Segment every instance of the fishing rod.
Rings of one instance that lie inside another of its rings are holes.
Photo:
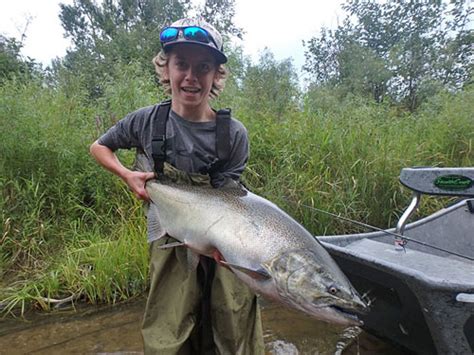
[[[297,204],[301,206],[315,211],[321,213],[334,217],[341,220],[349,222],[353,224],[361,226],[385,233],[385,234],[394,236],[402,240],[406,243],[407,241],[427,247],[466,259],[474,262],[474,258],[466,255],[455,252],[439,247],[432,245],[428,243],[416,240],[398,233],[387,230],[358,221],[333,213],[305,204],[299,203]],[[286,198],[283,198],[289,202],[296,203]]]

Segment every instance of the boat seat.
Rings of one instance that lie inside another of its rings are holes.
[[[422,194],[450,196],[461,196],[474,197],[474,168],[447,168],[425,167],[414,167],[410,168],[403,168],[400,175],[400,182],[409,189]]]

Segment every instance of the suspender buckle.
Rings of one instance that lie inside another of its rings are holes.
[[[153,137],[151,144],[152,144],[152,155],[154,159],[163,159],[166,157],[165,146],[165,135],[163,135],[159,136]]]

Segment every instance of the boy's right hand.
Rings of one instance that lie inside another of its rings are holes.
[[[124,176],[124,180],[128,186],[137,198],[141,200],[149,201],[150,199],[145,187],[146,182],[151,179],[155,178],[155,174],[152,172],[144,172],[130,171]]]

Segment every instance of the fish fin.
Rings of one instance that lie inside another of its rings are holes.
[[[187,245],[183,242],[173,242],[171,243],[164,244],[160,246],[159,245],[159,249],[167,249],[176,247],[185,246]]]
[[[253,278],[259,280],[265,280],[271,278],[271,275],[264,269],[259,269],[255,270],[251,269],[238,265],[230,263],[227,262],[222,260],[220,263],[231,268],[233,268],[248,275]]]
[[[162,229],[161,223],[159,218],[158,207],[152,202],[148,205],[147,218],[147,228],[148,240],[157,240],[161,239],[167,235],[166,231]],[[154,237],[158,234],[158,238]]]
[[[247,195],[248,191],[243,184],[238,181],[231,179],[233,178],[226,177],[225,176],[223,184],[218,188],[224,190],[231,192],[236,195],[242,197]]]

